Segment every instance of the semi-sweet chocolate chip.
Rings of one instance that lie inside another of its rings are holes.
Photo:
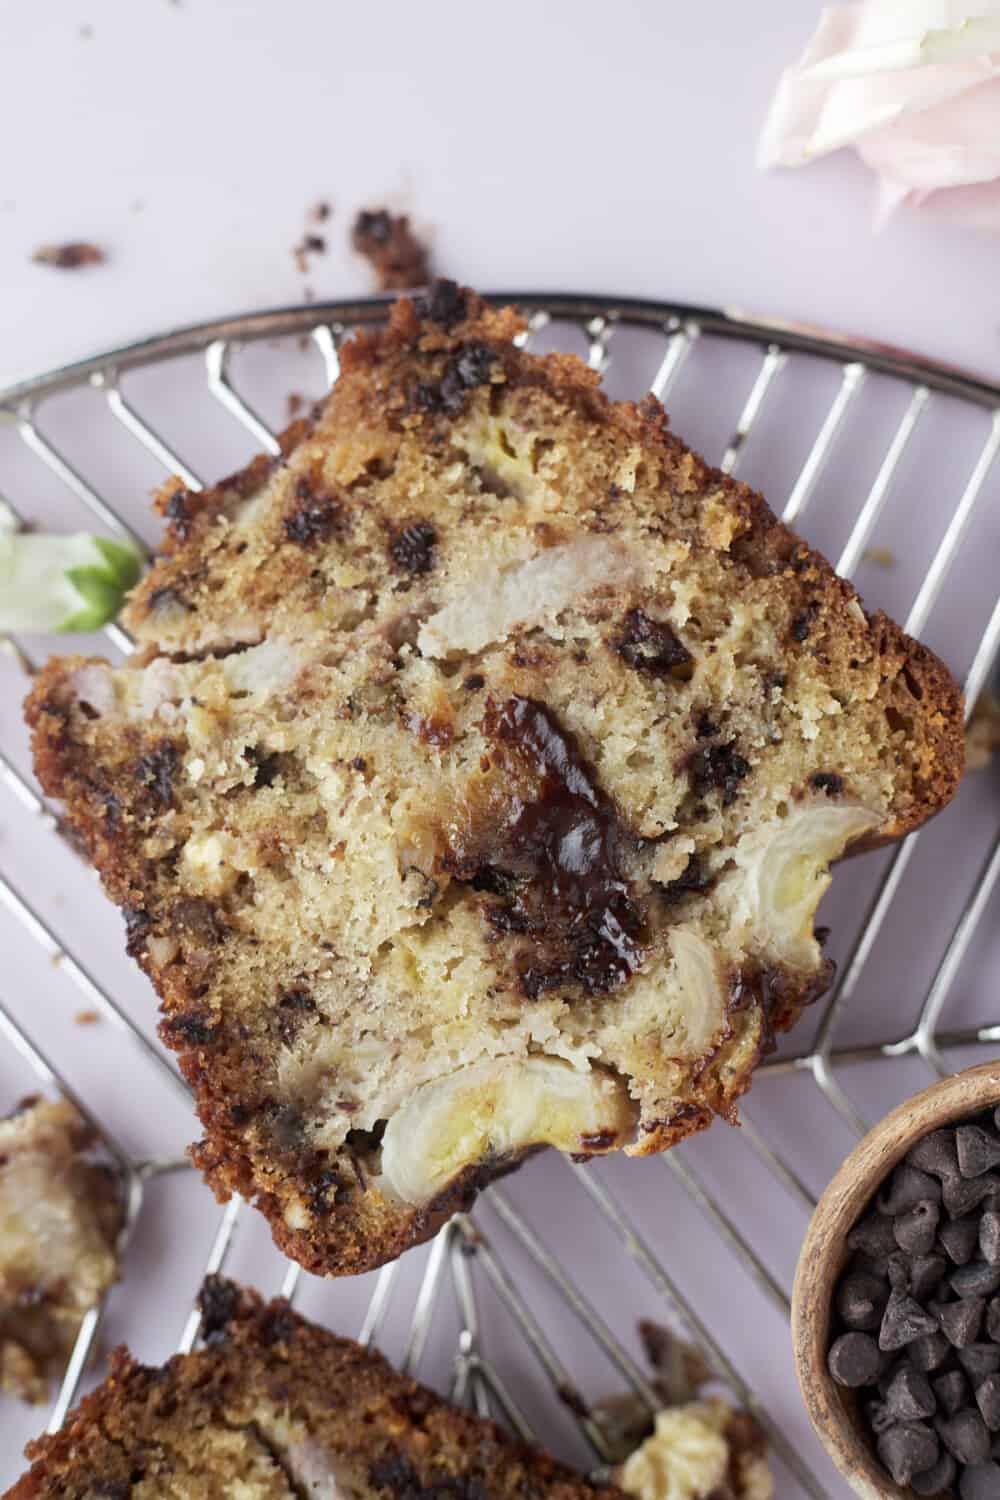
[[[895,1421],[905,1421],[917,1420],[932,1416],[936,1410],[936,1400],[930,1384],[925,1375],[906,1362],[902,1364],[894,1371],[886,1389],[885,1400],[889,1411]]]
[[[930,1133],[917,1142],[906,1155],[905,1161],[912,1166],[943,1179],[959,1173],[955,1128],[941,1128]]]
[[[950,1260],[957,1265],[964,1265],[971,1259],[978,1241],[979,1233],[979,1218],[973,1214],[965,1217],[952,1219],[940,1225],[938,1232],[938,1238]]]
[[[1000,1265],[993,1266],[983,1262],[972,1262],[953,1271],[949,1277],[950,1285],[959,1297],[990,1297],[1000,1289]]]
[[[1000,1493],[1000,1468],[995,1462],[986,1462],[981,1464],[966,1467],[959,1478],[959,1493],[962,1500],[996,1500]]]
[[[995,1373],[985,1377],[978,1385],[975,1392],[976,1402],[986,1425],[991,1432],[1000,1431],[1000,1374]]]
[[[924,1256],[929,1254],[935,1242],[940,1214],[940,1206],[936,1201],[922,1200],[907,1212],[897,1214],[894,1220],[894,1235],[899,1248],[912,1256]]]
[[[936,1320],[907,1293],[894,1287],[887,1302],[879,1333],[879,1348],[886,1352],[904,1347],[921,1336],[939,1331]]]
[[[980,1220],[978,1240],[980,1252],[984,1260],[992,1265],[1000,1264],[1000,1213],[995,1206],[989,1206],[984,1211]]]
[[[953,1370],[934,1378],[931,1383],[937,1401],[944,1414],[952,1415],[968,1403],[969,1387],[965,1376],[961,1370]]]
[[[879,1456],[897,1484],[904,1486],[909,1484],[914,1474],[927,1470],[938,1460],[939,1444],[933,1432],[923,1423],[915,1422],[895,1425],[879,1436],[877,1446]]]
[[[952,1486],[957,1472],[956,1460],[945,1450],[940,1455],[936,1463],[927,1470],[912,1476],[910,1484],[916,1494],[929,1497],[941,1494]]]
[[[942,1185],[936,1178],[904,1161],[894,1171],[887,1186],[879,1193],[877,1200],[878,1209],[884,1214],[895,1215],[907,1213],[921,1203],[940,1201],[942,1194]]]
[[[946,1305],[936,1303],[930,1304],[929,1308],[937,1318],[943,1332],[953,1346],[957,1348],[966,1347],[976,1341],[981,1325],[986,1303],[982,1297],[969,1297]]]
[[[976,1464],[984,1462],[990,1455],[990,1434],[979,1411],[972,1407],[964,1407],[953,1415],[936,1418],[934,1425],[940,1439],[960,1464]]]
[[[978,1206],[985,1198],[1000,1193],[1000,1177],[991,1172],[973,1178],[957,1177],[944,1180],[942,1191],[943,1202],[946,1210],[952,1218],[965,1215]]]
[[[856,1388],[870,1383],[876,1376],[880,1363],[879,1350],[874,1338],[865,1332],[853,1331],[841,1335],[831,1346],[828,1355],[828,1366],[831,1376],[837,1384],[849,1388]]]
[[[990,1343],[979,1342],[957,1350],[957,1359],[968,1375],[970,1380],[975,1388],[987,1375],[1000,1371],[1000,1346]]]
[[[875,1276],[861,1272],[846,1275],[838,1285],[835,1296],[835,1307],[840,1317],[850,1330],[875,1330],[879,1328],[889,1295],[889,1287]]]
[[[936,1253],[915,1257],[909,1266],[909,1292],[919,1301],[923,1301],[937,1287],[945,1273],[948,1264],[944,1256]]]
[[[928,1372],[938,1369],[949,1356],[952,1347],[940,1329],[934,1332],[916,1339],[907,1346],[907,1356],[918,1369]]]
[[[978,1177],[1000,1163],[1000,1137],[975,1123],[959,1126],[956,1132],[957,1153],[959,1169],[964,1178]]]
[[[856,1224],[848,1234],[847,1243],[850,1249],[863,1252],[874,1259],[889,1257],[896,1248],[892,1219],[879,1212],[870,1212]]]

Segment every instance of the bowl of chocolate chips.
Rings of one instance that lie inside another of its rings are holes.
[[[801,1250],[793,1295],[792,1330],[798,1378],[811,1421],[834,1462],[863,1500],[939,1495],[964,1500],[1000,1500],[1000,1061],[969,1069],[923,1090],[886,1116],[846,1159],[819,1201]]]

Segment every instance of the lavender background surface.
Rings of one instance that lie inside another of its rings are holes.
[[[780,67],[802,48],[814,11],[799,0],[765,6],[511,2],[498,11],[449,3],[357,7],[295,0],[55,0],[1,9],[0,384],[149,333],[242,310],[367,292],[369,275],[346,246],[355,209],[388,202],[429,233],[438,269],[485,287],[605,291],[735,306],[899,344],[1000,377],[1000,298],[995,240],[909,215],[871,235],[872,182],[848,155],[800,173],[759,176],[753,166],[754,141]],[[785,1326],[660,1160],[592,1166],[613,1188],[771,1412],[836,1496],[846,1491],[820,1454],[796,1393]],[[111,1024],[74,1025],[82,1001],[71,980],[0,906],[0,995],[133,1153],[181,1152],[195,1134],[191,1115]],[[954,807],[927,831],[837,1041],[847,1045],[906,1033],[997,824],[997,770],[968,779]],[[929,410],[900,470],[874,542],[892,552],[893,566],[864,561],[856,580],[867,601],[904,616],[988,432],[988,417],[941,398]],[[220,1211],[190,1171],[154,1183],[108,1316],[106,1346],[127,1338],[141,1358],[162,1359],[177,1342]],[[122,954],[120,920],[78,861],[0,787],[0,867],[152,1036],[156,1019],[146,983]],[[635,1348],[634,1320],[663,1312],[564,1164],[551,1156],[534,1161],[504,1187],[621,1336]],[[683,1151],[787,1290],[806,1216],[721,1123]],[[835,557],[884,453],[908,392],[877,378],[857,406],[800,524],[805,535]],[[752,437],[740,472],[781,507],[837,385],[837,370],[807,359],[790,365]],[[806,1074],[760,1077],[746,1111],[818,1194],[854,1140]],[[249,437],[207,403],[197,364],[138,374],[128,393],[203,473],[225,472],[250,456]],[[96,392],[54,401],[47,426],[85,474],[153,537],[144,497],[162,475],[116,432]],[[1000,480],[993,474],[926,636],[962,674],[996,596]],[[703,341],[669,402],[676,428],[713,459],[722,453],[759,363],[756,352]],[[484,1345],[554,1448],[581,1463],[587,1457],[504,1310],[483,1290]],[[620,1381],[523,1261],[487,1203],[478,1216],[589,1397],[619,1388]],[[80,526],[80,508],[1,425],[0,490],[35,522]],[[250,350],[236,368],[261,412],[278,426],[288,390],[321,391],[319,358],[294,347]],[[948,1028],[997,1020],[997,901],[993,902],[945,1007]],[[852,1065],[837,1076],[870,1121],[931,1078],[919,1062]],[[843,871],[825,907],[834,956],[845,954],[886,856],[880,853]],[[301,1308],[347,1334],[357,1331],[372,1282],[304,1280]],[[260,1221],[245,1214],[229,1266],[271,1292],[284,1270]],[[14,662],[0,656],[0,744],[23,769],[29,764],[18,706],[25,684]],[[31,264],[38,243],[80,238],[108,248],[108,265],[69,275]],[[445,1284],[420,1374],[446,1386],[457,1326],[451,1289]],[[427,1250],[406,1256],[382,1345],[399,1356]],[[0,1403],[0,1482],[20,1474],[19,1448],[45,1415]],[[328,251],[302,276],[291,258],[311,203],[329,199]],[[608,376],[616,393],[638,394],[656,353],[638,338],[621,343]],[[0,1107],[25,1090],[23,1067],[0,1042]],[[815,1022],[807,1018],[787,1047],[802,1052]],[[983,1048],[948,1061],[985,1060]]]

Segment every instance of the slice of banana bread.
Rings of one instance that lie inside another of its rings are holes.
[[[280,460],[260,460],[205,495],[167,488],[165,551],[128,606],[139,657],[120,671],[81,657],[55,660],[38,677],[28,705],[39,778],[67,813],[125,916],[129,946],[163,997],[162,1037],[179,1052],[206,1132],[196,1157],[215,1188],[255,1198],[286,1250],[315,1272],[361,1271],[401,1252],[489,1179],[544,1143],[578,1154],[655,1152],[733,1109],[761,1053],[830,977],[812,921],[832,859],[912,830],[952,796],[963,760],[961,697],[940,661],[859,600],[751,491],[709,468],[670,434],[658,403],[609,404],[580,360],[522,352],[520,317],[443,282],[420,305],[401,300],[384,331],[359,335],[344,348],[340,380],[312,421],[289,429]]]
[[[172,1358],[163,1368],[142,1367],[123,1350],[116,1351],[110,1376],[71,1413],[61,1432],[28,1445],[32,1469],[7,1493],[6,1500],[214,1500],[237,1496],[244,1500],[518,1500],[622,1500],[618,1489],[592,1487],[578,1473],[515,1441],[494,1423],[452,1407],[435,1394],[396,1372],[382,1356],[305,1321],[280,1300],[268,1304],[228,1280],[209,1278],[202,1293],[204,1349]]]
[[[70,1103],[31,1096],[0,1122],[0,1387],[29,1401],[42,1402],[49,1397],[51,1379],[60,1376],[86,1314],[117,1278],[116,1239],[124,1217],[121,1185],[110,1167],[92,1158],[93,1133]]]

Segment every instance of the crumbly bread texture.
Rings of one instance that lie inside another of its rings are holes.
[[[108,1379],[80,1404],[59,1433],[28,1445],[32,1468],[8,1493],[5,1500],[205,1500],[237,1496],[245,1500],[497,1500],[621,1500],[620,1490],[595,1487],[545,1454],[516,1442],[494,1423],[458,1409],[394,1370],[383,1357],[295,1316],[284,1301],[263,1304],[257,1296],[217,1276],[207,1281],[202,1293],[204,1348],[172,1359],[162,1368],[143,1367],[119,1349]]]
[[[912,830],[952,796],[963,761],[961,697],[940,661],[858,597],[748,489],[709,468],[670,434],[658,403],[610,404],[579,359],[521,350],[522,319],[443,282],[421,303],[399,302],[386,330],[358,335],[343,349],[341,378],[313,419],[286,432],[283,451],[199,496],[172,484],[160,501],[169,526],[163,553],[127,608],[139,656],[120,671],[82,657],[53,660],[39,676],[28,703],[38,775],[66,812],[126,917],[128,944],[163,999],[162,1037],[179,1052],[206,1133],[196,1157],[212,1184],[257,1200],[284,1249],[316,1273],[361,1271],[424,1237],[480,1185],[544,1142],[577,1154],[656,1152],[733,1110],[761,1054],[830,978],[812,922],[833,858]]]
[[[61,1374],[83,1319],[117,1277],[116,1238],[122,1222],[122,1198],[119,1180],[109,1167],[87,1156],[94,1143],[90,1129],[69,1102],[32,1097],[24,1100],[15,1113],[0,1121],[0,1388],[31,1402],[46,1401],[52,1379]]]

